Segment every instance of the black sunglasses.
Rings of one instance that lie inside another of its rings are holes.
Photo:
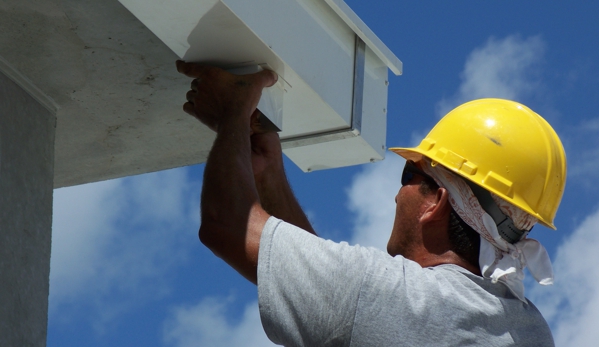
[[[422,177],[426,180],[437,185],[434,179],[416,166],[414,162],[410,160],[411,161],[406,161],[403,171],[401,181],[402,186],[406,185],[413,179],[416,174]]]

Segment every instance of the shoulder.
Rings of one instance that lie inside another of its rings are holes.
[[[342,261],[346,261],[359,260],[364,265],[371,264],[370,260],[377,261],[392,261],[393,258],[381,250],[369,247],[362,247],[358,245],[351,245],[346,242],[336,242],[319,237],[291,224],[271,216],[266,223],[262,232],[260,243],[260,253],[275,253],[280,251],[304,257],[318,257],[322,256],[335,257]]]
[[[473,274],[456,265],[444,265],[428,268],[420,268],[408,261],[402,261],[403,269],[396,267],[385,267],[376,269],[364,282],[360,294],[352,340],[362,345],[368,345],[368,341],[363,340],[363,336],[380,336],[382,340],[377,345],[389,345],[396,341],[404,341],[408,345],[466,345],[470,341],[476,340],[481,345],[507,346],[512,345],[527,346],[542,345],[553,346],[551,333],[545,321],[534,305],[524,303],[513,296],[503,284],[495,283]],[[420,334],[423,331],[435,332],[435,334]]]

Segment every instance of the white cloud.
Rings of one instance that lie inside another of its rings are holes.
[[[120,314],[143,302],[163,296],[170,290],[168,280],[171,269],[184,262],[191,240],[197,240],[199,187],[188,182],[185,168],[55,190],[54,197],[53,232],[50,283],[50,311],[51,319],[69,320],[68,309],[92,308],[92,322],[99,329]]]
[[[571,128],[568,132],[568,136],[564,142],[566,146],[568,159],[568,176],[570,179],[574,178],[573,183],[577,185],[581,184],[589,191],[596,191],[597,187],[595,183],[599,172],[599,116],[585,120]]]
[[[599,336],[599,330],[596,325],[599,320],[599,269],[599,251],[599,210],[590,215],[558,249],[554,262],[554,267],[556,282],[553,286],[548,287],[534,286],[530,292],[531,299],[541,311],[548,321],[552,329],[557,346],[596,346]]]
[[[228,320],[226,314],[232,299],[205,298],[199,304],[189,307],[180,307],[173,309],[171,316],[166,321],[164,327],[164,340],[167,345],[178,347],[191,347],[202,346],[221,347],[235,346],[258,347],[275,346],[267,337],[261,325],[258,306],[257,302],[250,303],[246,307],[241,320],[237,323],[233,323]]]
[[[426,136],[431,129],[429,129],[423,130],[425,129],[418,131],[413,131],[410,138],[411,138],[409,146],[414,147],[418,146],[421,142]]]
[[[87,280],[96,276],[98,270],[94,265],[101,262],[101,251],[116,231],[111,225],[111,221],[116,217],[123,204],[118,198],[118,193],[122,184],[117,180],[55,190],[54,197],[53,230],[51,262],[51,302],[58,300],[66,300],[81,291]]]
[[[350,210],[354,213],[355,219],[354,233],[351,242],[359,245],[376,247],[384,251],[391,232],[395,215],[395,197],[401,185],[401,173],[405,160],[393,153],[388,153],[385,160],[377,163],[366,166],[365,170],[355,176],[348,192]]]
[[[544,42],[540,37],[536,36],[523,39],[516,35],[512,35],[500,40],[491,37],[484,46],[473,51],[467,59],[464,70],[461,75],[462,83],[453,97],[441,100],[437,106],[438,115],[442,116],[456,106],[472,99],[492,97],[519,100],[536,92],[540,85],[536,75],[539,71],[539,64],[542,60],[544,52]]]

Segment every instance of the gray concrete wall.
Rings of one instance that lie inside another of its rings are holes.
[[[55,117],[51,112],[16,83],[0,71],[0,347],[46,346],[51,238]]]

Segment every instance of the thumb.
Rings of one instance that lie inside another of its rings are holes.
[[[256,79],[258,84],[263,88],[273,86],[278,80],[278,74],[275,72],[271,70],[263,70],[253,75],[257,78]]]
[[[191,63],[185,62],[181,60],[176,60],[176,67],[178,72],[184,74],[189,77],[193,78],[197,78],[203,75],[206,70],[213,67],[211,67],[195,63]]]

